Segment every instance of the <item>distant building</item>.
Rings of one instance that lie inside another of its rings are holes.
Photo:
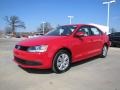
[[[109,34],[110,34],[109,28],[106,26],[98,24],[97,24],[92,23],[88,25],[92,25],[97,27],[101,30],[108,35]]]

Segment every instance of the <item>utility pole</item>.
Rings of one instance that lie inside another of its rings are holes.
[[[43,24],[42,28],[43,26],[43,36],[45,32],[45,27],[44,29],[45,25],[44,26],[45,22],[42,22]]]
[[[109,27],[110,19],[110,4],[116,2],[115,0],[111,0],[113,1],[103,2],[103,4],[107,4],[108,7],[107,12],[107,25],[109,31],[110,25]]]

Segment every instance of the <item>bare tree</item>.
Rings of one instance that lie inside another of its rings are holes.
[[[43,29],[44,29],[44,33],[46,33],[53,29],[51,25],[49,22],[44,23],[44,25],[43,25],[43,23],[42,24],[40,24],[40,27],[37,29],[38,32],[43,33]],[[43,26],[44,26],[44,27]]]
[[[23,22],[18,18],[20,17],[14,16],[9,16],[11,17],[5,16],[5,20],[8,24],[9,26],[7,27],[10,27],[12,31],[13,35],[16,35],[16,28],[25,28],[25,26],[24,22]]]

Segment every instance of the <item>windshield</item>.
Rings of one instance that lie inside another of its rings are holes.
[[[74,26],[60,26],[56,28],[56,29],[51,31],[46,34],[46,36],[67,36],[71,34],[76,28],[78,26],[72,25]]]

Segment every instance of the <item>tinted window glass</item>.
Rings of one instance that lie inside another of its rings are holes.
[[[88,27],[86,25],[85,27],[81,27],[78,31],[79,32],[84,32],[85,34],[85,36],[87,36],[91,35],[91,33]]]
[[[77,26],[73,25],[75,26],[60,26],[56,28],[56,29],[51,31],[46,34],[48,36],[64,36],[69,35],[74,31]]]
[[[120,32],[115,32],[117,33],[113,33],[110,35],[119,36],[120,36]]]
[[[96,29],[98,28],[92,27],[91,26],[91,31],[93,35],[101,35],[101,34],[100,30]]]

